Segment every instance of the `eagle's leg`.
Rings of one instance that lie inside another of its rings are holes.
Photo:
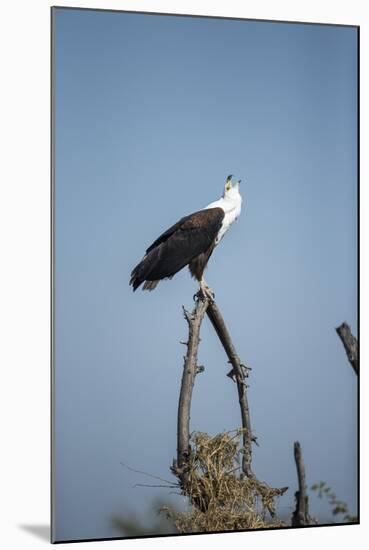
[[[205,280],[203,276],[199,281],[200,285],[200,292],[204,298],[209,300],[212,301],[214,300],[215,295],[213,291],[208,285]]]

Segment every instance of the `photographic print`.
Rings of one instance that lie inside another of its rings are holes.
[[[55,7],[52,11],[52,290],[52,542],[61,542],[358,524],[358,353],[358,91],[359,27],[352,26]]]

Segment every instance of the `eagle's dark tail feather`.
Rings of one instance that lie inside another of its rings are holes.
[[[130,284],[133,288],[133,292],[138,289],[143,282],[143,290],[147,290],[151,291],[155,289],[160,280],[149,280],[150,273],[153,269],[156,264],[158,257],[157,251],[155,249],[144,257],[142,261],[134,268],[131,274]]]

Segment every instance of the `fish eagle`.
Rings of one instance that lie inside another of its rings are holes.
[[[205,280],[203,275],[209,259],[214,250],[232,224],[240,216],[242,199],[239,188],[241,179],[233,184],[231,174],[226,180],[222,197],[202,209],[183,217],[158,237],[147,250],[143,258],[133,270],[131,274],[130,284],[134,291],[143,283],[143,290],[152,291],[162,279],[171,278],[187,264],[192,276],[199,281],[201,295],[209,299],[213,298],[213,293]]]

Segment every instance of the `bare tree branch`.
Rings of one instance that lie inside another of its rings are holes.
[[[346,352],[347,357],[355,372],[358,376],[359,371],[358,350],[358,343],[355,337],[352,335],[350,327],[345,321],[340,326],[335,329],[342,342]]]
[[[243,443],[244,451],[242,463],[242,469],[244,474],[254,482],[263,498],[272,517],[276,516],[272,498],[283,495],[287,491],[288,487],[276,488],[271,488],[268,484],[257,479],[251,468],[252,458],[252,442],[256,442],[256,438],[252,433],[249,407],[248,403],[245,379],[251,369],[241,362],[234,345],[221,313],[216,303],[212,300],[208,306],[206,312],[215,330],[232,366],[232,370],[227,374],[236,381],[242,422],[243,432]]]
[[[309,505],[305,475],[305,469],[303,461],[300,443],[298,441],[294,443],[294,455],[296,464],[299,490],[295,492],[296,507],[292,517],[292,526],[303,526],[316,524],[316,522],[309,514]]]
[[[253,438],[251,430],[251,422],[246,390],[245,378],[248,374],[246,369],[242,364],[237,354],[229,333],[219,309],[214,301],[208,304],[206,312],[223,346],[230,362],[233,368],[229,374],[230,376],[234,375],[237,386],[239,402],[240,407],[243,431],[243,441],[244,451],[242,463],[242,467],[244,474],[248,477],[252,476],[251,466],[252,458],[252,442]]]
[[[197,364],[197,356],[200,337],[199,338],[201,324],[208,306],[208,301],[198,299],[192,313],[183,308],[184,316],[188,324],[189,334],[187,342],[187,352],[184,361],[183,372],[181,386],[178,409],[177,426],[177,459],[173,461],[171,470],[179,479],[181,486],[185,493],[188,493],[188,464],[190,456],[190,412],[193,388],[196,374],[202,370]]]

